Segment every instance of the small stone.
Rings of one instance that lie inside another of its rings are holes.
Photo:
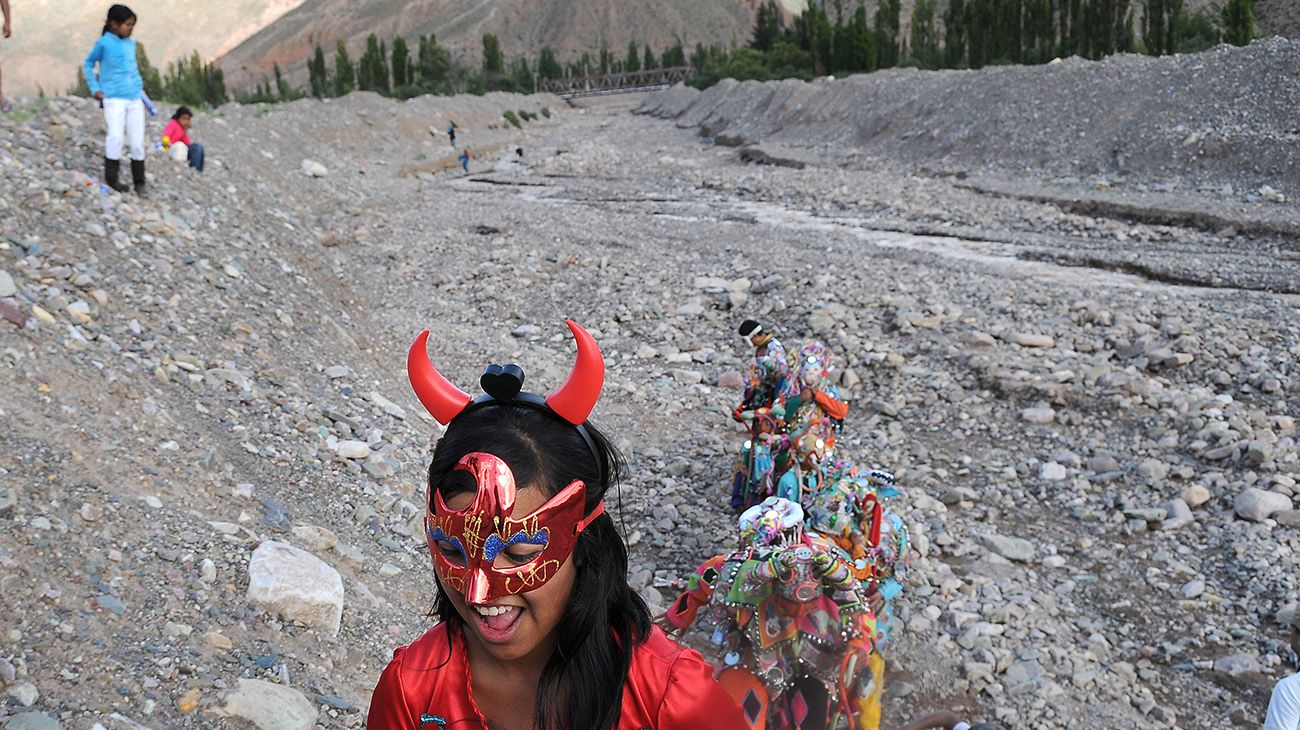
[[[1257,440],[1253,440],[1248,443],[1245,458],[1246,465],[1257,466],[1272,458],[1273,452],[1273,446],[1265,441]]]
[[[1054,422],[1056,414],[1055,410],[1049,407],[1036,407],[1022,410],[1020,415],[1022,420],[1028,423],[1038,425],[1045,425]]]
[[[1011,333],[1006,339],[1010,342],[1019,346],[1029,348],[1050,348],[1055,346],[1055,342],[1053,338],[1046,335],[1030,333]]]
[[[704,314],[705,310],[704,306],[697,302],[691,302],[677,308],[676,314],[686,316],[695,316],[697,317]]]
[[[49,325],[57,324],[57,319],[51,314],[49,312],[38,305],[32,304],[32,311],[33,315],[38,322]]]
[[[17,503],[17,491],[12,487],[0,487],[0,517],[10,517]]]
[[[1208,488],[1200,484],[1193,484],[1186,488],[1181,494],[1181,498],[1189,507],[1194,508],[1202,506],[1212,498],[1212,494]]]
[[[1040,465],[1039,472],[1039,478],[1048,481],[1059,481],[1065,479],[1067,475],[1066,468],[1062,464],[1055,462],[1047,462]]]
[[[358,440],[345,440],[339,442],[336,448],[336,452],[339,457],[347,459],[364,459],[370,455],[371,451],[370,447],[367,442]]]
[[[6,271],[0,269],[0,298],[14,296],[17,292],[17,288],[11,275]]]
[[[1091,455],[1087,460],[1086,465],[1090,472],[1096,474],[1100,474],[1115,471],[1119,469],[1119,465],[1117,461],[1111,454],[1105,453]]]
[[[214,631],[209,631],[204,636],[205,640],[209,646],[220,651],[227,651],[233,648],[233,643],[231,639],[220,632]]]
[[[291,534],[309,550],[320,552],[332,549],[338,542],[337,535],[326,528],[310,525],[300,525],[292,528]]]
[[[512,332],[512,336],[520,338],[527,338],[536,336],[541,333],[541,329],[539,326],[531,324],[518,325]]]
[[[1204,594],[1206,589],[1206,584],[1201,580],[1197,579],[1189,582],[1182,587],[1180,591],[1184,598],[1189,600],[1197,598]]]
[[[382,576],[389,577],[394,577],[401,574],[401,569],[389,562],[385,562],[379,567],[378,571]]]
[[[1234,677],[1250,673],[1257,673],[1261,671],[1261,667],[1256,656],[1249,654],[1234,654],[1217,659],[1214,663],[1214,670]]]
[[[205,583],[210,584],[214,583],[217,577],[217,572],[215,564],[210,558],[204,558],[200,567],[200,580]]]
[[[187,691],[182,697],[177,700],[177,709],[183,714],[191,714],[198,706],[198,701],[201,695],[201,690],[196,687]]]
[[[1135,519],[1150,523],[1153,522],[1161,522],[1165,520],[1167,516],[1166,510],[1162,508],[1131,508],[1123,511],[1123,514],[1130,519]]]
[[[979,541],[989,550],[1009,560],[1024,562],[1031,561],[1036,553],[1036,549],[1033,543],[1025,539],[1000,535],[993,533],[980,536]]]
[[[331,708],[345,711],[350,709],[354,706],[350,702],[340,697],[329,695],[318,695],[315,699],[316,704],[320,705],[324,705]]]
[[[61,725],[58,720],[43,713],[35,712],[23,712],[12,716],[6,721],[5,730],[60,730]]]
[[[7,688],[6,694],[11,697],[24,707],[31,707],[39,699],[40,695],[39,691],[34,684],[28,682],[24,682]]]
[[[671,374],[676,381],[683,384],[690,384],[701,383],[703,380],[703,375],[700,371],[680,369],[672,369]]]
[[[1141,462],[1137,467],[1136,471],[1139,476],[1149,483],[1157,482],[1166,478],[1168,473],[1168,465],[1158,460],[1152,459],[1148,459]]]
[[[736,389],[743,388],[745,384],[745,380],[741,373],[737,371],[727,371],[718,376],[715,385],[721,388]]]
[[[1194,517],[1190,507],[1183,499],[1179,498],[1160,504],[1160,509],[1166,512],[1166,517],[1161,525],[1160,530],[1168,530],[1179,529],[1194,523]]]
[[[313,160],[308,159],[304,159],[301,164],[301,171],[307,176],[315,178],[324,178],[328,176],[328,169],[322,164]]]
[[[1259,522],[1280,511],[1292,509],[1292,503],[1290,498],[1277,492],[1267,491],[1251,486],[1239,494],[1234,502],[1234,510],[1239,517],[1250,521]]]
[[[958,486],[947,489],[940,497],[940,501],[944,504],[950,506],[959,504],[962,502],[973,502],[978,501],[979,497],[978,493],[970,487]]]
[[[96,598],[96,604],[102,609],[107,610],[116,615],[122,615],[126,610],[126,606],[118,597],[108,594],[102,594]]]
[[[325,367],[324,374],[332,380],[344,378],[348,376],[351,372],[348,367],[340,365],[333,366]]]
[[[1295,528],[1300,526],[1300,510],[1294,509],[1289,509],[1274,513],[1273,518],[1280,526]]]
[[[980,331],[972,331],[963,336],[962,340],[968,347],[975,348],[990,347],[995,344],[995,340],[990,334]]]

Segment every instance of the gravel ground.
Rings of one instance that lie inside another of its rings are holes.
[[[272,109],[228,107],[198,123],[213,166],[200,177],[154,157],[152,197],[100,195],[74,172],[96,167],[100,124],[89,102],[58,98],[21,121],[0,121],[0,272],[0,300],[24,321],[0,329],[0,682],[7,727],[146,727],[241,727],[273,710],[306,705],[301,727],[360,727],[371,685],[393,649],[425,630],[433,580],[418,532],[421,471],[436,430],[406,387],[403,352],[422,326],[435,330],[432,357],[455,382],[472,383],[486,358],[519,360],[538,389],[560,383],[572,358],[560,320],[580,320],[600,339],[610,370],[596,420],[627,452],[633,469],[617,508],[633,553],[632,580],[653,603],[671,599],[675,580],[735,539],[725,509],[729,471],[740,436],[726,416],[739,394],[716,383],[743,368],[749,349],[733,333],[738,320],[756,315],[791,339],[819,336],[840,355],[851,411],[841,448],[856,461],[895,470],[916,549],[889,659],[887,722],[944,705],[1021,728],[1255,726],[1288,654],[1272,612],[1300,598],[1295,414],[1300,413],[1300,325],[1294,240],[1249,225],[1251,210],[1224,213],[1234,232],[1138,219],[1013,193],[1024,177],[940,174],[909,158],[855,166],[810,144],[769,148],[801,157],[805,168],[747,164],[737,150],[615,103],[575,111],[548,97],[390,101],[359,93],[334,103],[304,101]],[[268,540],[293,544],[341,576],[341,620],[249,599],[254,549]],[[478,153],[467,176],[439,133],[451,118]],[[1140,204],[1165,213],[1196,205],[1198,192],[1172,189]],[[499,121],[505,108],[554,111],[517,132]]]

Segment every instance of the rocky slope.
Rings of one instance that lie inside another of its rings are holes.
[[[752,28],[754,0],[729,0],[719,3],[702,3],[680,0],[665,2],[632,2],[609,0],[476,0],[468,3],[449,0],[417,0],[409,3],[392,0],[309,0],[229,52],[219,61],[233,84],[245,84],[269,72],[275,62],[286,68],[303,65],[317,43],[330,48],[340,39],[345,39],[355,58],[363,51],[366,37],[373,32],[386,41],[399,35],[410,39],[433,32],[441,45],[477,63],[481,56],[483,34],[496,34],[507,57],[523,54],[533,57],[547,45],[567,59],[583,51],[597,53],[602,42],[621,55],[630,41],[650,44],[656,53],[680,40],[689,47],[698,42],[727,44],[748,39]]]
[[[632,548],[631,581],[655,604],[670,598],[678,578],[735,539],[724,504],[739,436],[727,416],[738,394],[729,386],[750,353],[732,332],[739,319],[757,315],[786,338],[821,337],[838,353],[852,410],[842,449],[857,461],[896,470],[915,547],[890,659],[887,723],[941,705],[1020,728],[1258,727],[1269,688],[1291,659],[1272,612],[1300,600],[1296,418],[1300,408],[1300,331],[1296,242],[1251,222],[1266,200],[1224,206],[1222,230],[1011,194],[1017,179],[936,175],[906,155],[855,161],[792,136],[768,155],[798,154],[802,169],[775,164],[618,105],[563,111],[550,97],[392,100],[358,93],[338,101],[225,109],[197,120],[212,166],[201,176],[153,156],[151,199],[103,194],[80,173],[98,165],[98,110],[86,100],[59,99],[0,126],[0,588],[0,721],[10,728],[246,728],[254,721],[301,729],[360,727],[370,688],[392,649],[427,629],[432,574],[417,528],[427,447],[437,432],[405,385],[402,353],[423,326],[435,329],[434,359],[455,382],[471,383],[487,358],[521,361],[539,389],[561,381],[573,357],[559,322],[569,315],[593,329],[609,361],[608,387],[594,418],[628,453],[632,474],[612,507]],[[1144,203],[1150,211],[1197,207],[1199,192],[1175,187]],[[476,157],[464,176],[441,131],[453,119]],[[505,109],[550,112],[517,131],[500,121]],[[291,584],[303,573],[330,589],[308,597]],[[1119,184],[1106,191],[1115,207],[1141,194]],[[998,110],[971,109],[972,124]]]

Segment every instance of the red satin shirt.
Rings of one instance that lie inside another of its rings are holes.
[[[474,701],[471,690],[468,659],[461,630],[443,623],[435,626],[409,646],[397,648],[373,693],[367,721],[369,730],[443,730],[440,719],[449,730],[488,730],[487,722]],[[635,649],[624,690],[618,730],[748,730],[740,708],[713,678],[711,667],[697,652],[671,641],[658,626],[653,626],[647,639]]]

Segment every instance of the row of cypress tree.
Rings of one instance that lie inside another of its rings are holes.
[[[229,101],[223,70],[211,62],[204,62],[197,52],[180,60],[169,63],[165,70],[160,70],[149,61],[144,43],[136,42],[137,65],[142,78],[145,92],[152,100],[167,101],[190,106],[205,106],[216,107]],[[73,95],[88,97],[90,93],[82,68],[78,65],[76,73],[77,82],[68,92]]]
[[[332,63],[328,62],[324,48],[317,44],[307,64],[308,86],[304,90],[287,83],[278,64],[274,66],[272,76],[261,80],[251,92],[237,94],[237,99],[245,103],[287,101],[310,95],[317,98],[339,97],[355,90],[373,91],[382,95],[406,98],[424,94],[484,93],[490,91],[535,92],[541,79],[685,66],[689,63],[681,43],[671,46],[657,55],[649,45],[641,46],[632,40],[622,56],[603,45],[595,55],[585,52],[567,64],[562,64],[553,49],[545,46],[534,61],[522,55],[507,60],[498,38],[490,34],[482,36],[482,61],[479,67],[466,66],[438,44],[435,35],[419,36],[414,57],[408,43],[403,37],[395,37],[390,44],[371,33],[360,58],[355,63],[342,39],[335,44]]]
[[[776,0],[768,0],[759,6],[751,42],[742,49],[709,48],[694,84],[702,87],[728,76],[740,79],[763,79],[866,72],[902,65],[929,68],[978,68],[992,64],[1036,64],[1071,55],[1095,59],[1118,52],[1136,52],[1157,55],[1204,50],[1224,41],[1242,46],[1254,36],[1253,0],[1229,0],[1217,16],[1204,10],[1189,14],[1182,0],[916,0],[906,36],[902,29],[900,0],[881,0],[871,19],[864,5],[847,14],[841,1],[814,0],[788,27]]]

